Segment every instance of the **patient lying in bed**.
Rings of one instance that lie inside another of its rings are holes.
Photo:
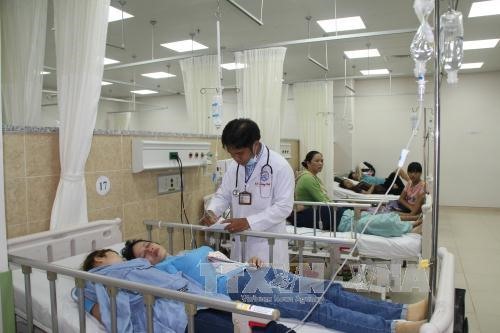
[[[229,298],[251,304],[279,309],[283,317],[289,317],[301,320],[317,300],[328,283],[328,281],[305,278],[277,269],[261,267],[262,263],[256,258],[252,258],[251,262],[261,268],[256,269],[240,263],[235,269],[219,275],[216,268],[208,259],[212,251],[209,247],[203,247],[175,256],[167,256],[164,248],[158,244],[139,240],[126,243],[129,246],[124,249],[125,256],[129,258],[140,257],[129,262],[133,265],[141,264],[148,269],[134,269],[134,274],[120,274],[125,277],[144,274],[149,284],[156,284],[155,280],[149,278],[151,273],[164,274],[165,278],[179,284],[173,287],[188,292],[201,289],[206,294]],[[340,285],[333,283],[325,294],[325,298],[313,311],[308,320],[316,322],[326,327],[346,332],[417,332],[425,316],[427,306],[425,301],[409,305],[404,305],[369,299],[343,290]],[[109,266],[95,268],[92,272],[101,273],[109,271]],[[151,264],[156,264],[156,268],[146,265],[144,259],[152,259]],[[112,265],[121,265],[120,269],[127,267],[127,263],[112,263]],[[179,318],[183,318],[181,313],[175,313]]]

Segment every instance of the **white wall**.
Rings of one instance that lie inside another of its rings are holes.
[[[441,156],[440,203],[445,205],[481,207],[500,207],[500,199],[496,191],[500,188],[500,180],[494,173],[500,169],[500,136],[495,126],[500,123],[500,72],[481,74],[466,74],[460,73],[458,86],[451,88],[443,81],[441,92]],[[377,169],[377,175],[385,176],[395,167],[401,148],[405,146],[408,140],[410,131],[409,112],[411,108],[416,106],[416,85],[413,78],[400,78],[392,80],[392,95],[389,95],[389,80],[361,80],[356,83],[356,126],[353,139],[353,163],[364,160],[373,162]],[[407,161],[422,161],[423,153],[421,132],[410,148],[411,152]],[[429,107],[433,107],[433,87],[429,84],[425,104]],[[368,95],[379,94],[381,96],[362,97]]]

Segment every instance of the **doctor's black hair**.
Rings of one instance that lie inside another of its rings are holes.
[[[408,174],[409,173],[413,172],[422,173],[422,167],[420,163],[416,162],[412,162],[408,165],[407,170]]]
[[[255,122],[250,119],[244,118],[240,118],[238,119],[234,119],[227,123],[222,132],[221,141],[224,148],[233,148],[237,149],[246,148],[250,148],[251,150],[253,144],[261,138],[259,126]]]
[[[321,154],[320,152],[316,151],[312,150],[314,151],[309,151],[306,155],[304,161],[301,162],[301,165],[305,168],[307,168],[307,163],[312,161],[312,160],[316,154]]]

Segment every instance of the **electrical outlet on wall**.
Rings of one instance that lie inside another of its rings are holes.
[[[174,174],[170,175],[159,175],[157,179],[158,189],[158,194],[164,194],[178,192],[181,190],[181,179],[180,174]]]

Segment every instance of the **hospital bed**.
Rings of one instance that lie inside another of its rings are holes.
[[[316,202],[306,202],[298,201],[294,202],[294,211],[292,215],[296,222],[297,211],[296,206],[308,206],[313,208],[313,226],[318,226],[320,221],[316,221],[317,210],[326,207],[333,208],[332,221],[336,221],[336,208],[349,206],[355,210],[354,219],[350,232],[337,232],[335,223],[332,223],[333,229],[328,231],[314,228],[303,228],[292,225],[287,225],[287,232],[295,234],[358,240],[356,251],[350,256],[345,255],[341,256],[342,260],[348,259],[351,266],[368,265],[373,270],[372,275],[376,277],[369,282],[344,283],[344,287],[361,291],[376,291],[383,299],[388,291],[397,292],[402,291],[402,287],[395,282],[400,278],[403,262],[412,262],[415,266],[422,257],[428,258],[431,239],[432,199],[428,194],[426,199],[426,204],[422,207],[423,215],[423,230],[422,235],[410,233],[397,237],[384,237],[357,233],[355,225],[360,215],[360,209],[370,208],[371,205],[364,203],[330,202],[326,203]],[[308,258],[328,258],[329,254],[323,251],[321,242],[307,243],[304,252]],[[296,246],[290,246],[290,254],[296,254]],[[350,248],[345,248],[344,253],[349,252]],[[366,199],[362,202],[371,202]]]
[[[232,318],[238,322],[244,322],[250,316],[267,320],[278,319],[279,311],[269,310],[265,313],[242,309],[237,303],[210,299],[200,296],[191,295],[135,283],[110,278],[82,271],[77,268],[90,250],[104,247],[120,249],[123,243],[120,228],[120,220],[96,221],[90,224],[56,232],[44,232],[9,240],[9,260],[13,274],[13,281],[15,296],[15,311],[18,316],[27,320],[29,328],[32,321],[37,327],[46,332],[104,332],[103,327],[91,316],[83,312],[83,302],[76,303],[70,297],[70,291],[75,285],[79,287],[83,286],[83,280],[92,280],[116,287],[141,291],[148,295],[177,299],[190,304],[187,308],[191,332],[194,312],[193,304],[204,305],[239,314]],[[453,325],[453,312],[448,316],[449,311],[453,311],[453,299],[449,300],[449,294],[443,291],[438,297],[436,311],[440,311],[440,318],[447,318],[446,322],[441,321],[437,327]],[[453,287],[453,262],[449,263],[450,259],[446,259],[441,265],[446,269],[441,271],[440,290],[444,284],[448,289]],[[308,323],[295,331],[300,332],[323,333],[334,331],[313,323]],[[281,322],[290,327],[296,324],[297,320],[282,319]],[[331,244],[344,244],[347,240],[335,240]],[[308,240],[299,236],[290,235],[301,241]],[[427,332],[445,332],[445,330],[435,330]],[[161,226],[161,222],[155,221],[154,225]],[[442,275],[449,270],[450,274]],[[239,328],[246,328],[240,324]],[[447,265],[443,266],[446,260]]]

